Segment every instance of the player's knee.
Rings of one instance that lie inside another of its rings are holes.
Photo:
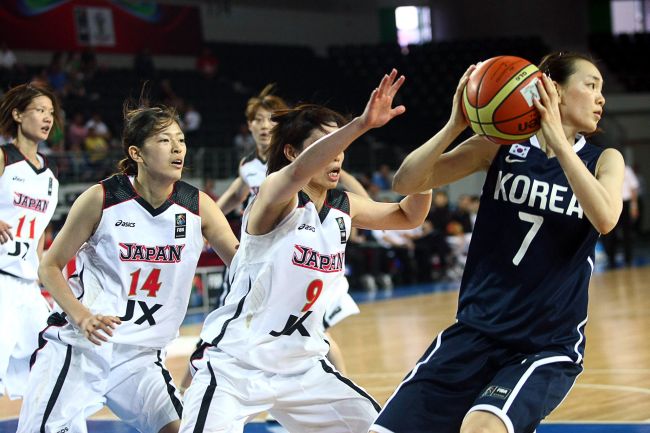
[[[502,420],[492,413],[481,411],[476,411],[468,414],[463,421],[461,426],[460,433],[507,433],[507,429]]]

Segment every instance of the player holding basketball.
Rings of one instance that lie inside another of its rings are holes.
[[[38,345],[38,334],[45,325],[49,312],[49,306],[41,294],[37,281],[37,271],[43,248],[43,234],[53,215],[58,201],[58,180],[45,158],[37,152],[39,142],[46,140],[54,125],[61,125],[61,112],[55,96],[49,89],[32,84],[23,84],[10,89],[0,101],[0,134],[12,137],[14,141],[0,147],[0,330],[0,395],[6,394],[13,399],[23,396],[29,370],[29,358]]]
[[[392,108],[392,100],[405,79],[392,70],[372,93],[364,113],[347,124],[341,115],[321,106],[303,105],[278,113],[269,152],[269,176],[265,179],[255,200],[248,208],[243,219],[241,246],[231,266],[232,291],[224,306],[209,315],[200,336],[208,343],[194,354],[192,364],[197,370],[184,399],[185,407],[181,432],[243,432],[244,424],[263,411],[268,411],[291,432],[366,432],[380,407],[367,393],[337,371],[325,357],[328,347],[321,322],[326,309],[341,287],[337,282],[343,278],[345,246],[352,227],[379,228],[413,228],[422,222],[429,208],[431,193],[410,195],[398,203],[379,203],[357,195],[336,190],[345,149],[357,138],[370,129],[380,127],[406,110],[403,106]]]
[[[182,409],[178,393],[164,364],[164,348],[176,335],[186,312],[192,280],[205,236],[227,265],[235,254],[237,241],[221,211],[206,194],[180,180],[186,153],[185,141],[174,111],[163,107],[129,109],[125,109],[123,147],[126,157],[119,164],[121,172],[88,189],[74,203],[65,223],[39,268],[41,280],[63,311],[48,318],[48,327],[40,334],[40,348],[32,358],[33,364],[17,430],[22,433],[51,432],[87,432],[86,418],[106,404],[122,420],[142,432],[176,433]],[[66,281],[61,270],[76,253],[79,273]]]
[[[588,285],[593,268],[594,252],[598,237],[613,228],[621,211],[621,187],[624,163],[620,153],[613,149],[602,150],[590,144],[584,135],[596,131],[605,101],[602,92],[603,81],[600,72],[588,57],[571,53],[555,53],[544,57],[539,68],[546,74],[537,85],[541,100],[534,102],[541,115],[541,130],[527,142],[511,146],[499,146],[479,136],[472,137],[450,152],[442,153],[467,126],[460,107],[462,91],[474,66],[470,67],[462,77],[456,90],[450,120],[436,135],[407,157],[395,176],[394,187],[398,192],[408,193],[447,184],[477,171],[486,170],[487,174],[461,286],[456,324],[441,332],[390,399],[370,430],[381,433],[446,432],[532,433],[536,427],[565,397],[582,370],[587,316]],[[516,146],[524,147],[524,152],[509,152]]]

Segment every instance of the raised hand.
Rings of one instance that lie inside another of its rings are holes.
[[[94,344],[101,345],[101,342],[108,342],[106,335],[110,336],[114,335],[112,331],[117,325],[121,324],[121,320],[119,318],[112,316],[105,316],[98,314],[91,314],[84,317],[79,323],[79,329],[83,332],[85,337]],[[101,329],[102,333],[99,332]]]
[[[402,105],[393,108],[392,106],[395,95],[406,79],[403,75],[396,79],[397,75],[397,70],[393,69],[389,75],[384,75],[378,87],[373,90],[363,113],[360,117],[365,127],[369,129],[381,127],[387,123],[393,118],[404,113],[407,109]]]
[[[546,144],[549,149],[554,151],[563,145],[572,145],[567,140],[562,126],[561,117],[559,106],[559,96],[554,83],[546,74],[543,74],[541,79],[537,83],[537,87],[540,97],[539,99],[533,99],[533,102],[540,114],[541,120],[541,131],[544,136]]]
[[[449,123],[455,128],[464,128],[468,126],[468,122],[463,113],[461,106],[463,92],[472,72],[476,69],[477,65],[472,64],[464,73],[460,79],[453,98],[452,108]]]

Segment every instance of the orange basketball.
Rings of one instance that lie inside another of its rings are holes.
[[[533,103],[533,98],[539,98],[536,82],[541,79],[542,74],[535,65],[524,59],[513,56],[498,56],[482,62],[472,73],[463,92],[463,111],[473,131],[477,134],[483,136],[496,143],[506,145],[524,141],[540,129],[540,119],[539,114]]]

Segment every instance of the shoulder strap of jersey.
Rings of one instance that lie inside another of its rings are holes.
[[[121,174],[116,174],[100,182],[102,184],[104,191],[104,200],[103,209],[106,209],[110,207],[137,197],[137,193],[132,186],[128,176]]]
[[[195,187],[183,181],[177,181],[174,186],[174,190],[170,198],[175,203],[185,208],[189,211],[199,216],[199,190]]]
[[[21,152],[16,148],[16,146],[11,143],[6,144],[1,146],[4,154],[5,166],[6,166],[25,160],[25,158]]]
[[[348,196],[346,192],[337,189],[333,189],[328,191],[326,200],[329,207],[337,209],[347,214],[351,213],[350,212],[350,205]]]
[[[258,158],[256,150],[248,154],[242,159],[241,164],[242,165],[247,163],[253,161]]]

